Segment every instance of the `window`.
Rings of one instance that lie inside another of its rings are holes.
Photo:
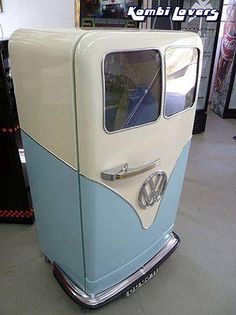
[[[159,53],[155,50],[146,50],[142,51],[113,52],[106,55],[104,63],[105,89],[105,126],[107,131],[111,132],[136,126],[138,126],[155,121],[159,117],[161,102],[161,61]]]
[[[186,109],[191,107],[195,100],[197,80],[198,60],[198,50],[195,48],[169,48],[166,52],[166,92],[165,111],[165,115],[169,117]]]

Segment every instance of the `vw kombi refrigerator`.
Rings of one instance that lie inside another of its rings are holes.
[[[21,129],[34,205],[39,243],[44,254],[53,265],[53,272],[60,285],[75,301],[88,308],[99,308],[124,292],[129,295],[157,273],[158,267],[177,247],[179,239],[173,230],[184,177],[190,144],[198,91],[202,54],[202,46],[200,38],[195,33],[172,31],[86,30],[79,29],[63,30],[22,30],[15,31],[10,40],[10,55]]]

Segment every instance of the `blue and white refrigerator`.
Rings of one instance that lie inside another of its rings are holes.
[[[129,295],[157,273],[158,267],[177,247],[179,239],[173,230],[185,172],[193,126],[201,67],[202,47],[200,38],[195,33],[172,31],[86,30],[75,29],[67,30],[21,30],[15,31],[10,40],[10,55],[21,129],[34,205],[39,243],[43,253],[53,265],[53,272],[60,285],[76,301],[86,308],[99,308],[121,294]]]

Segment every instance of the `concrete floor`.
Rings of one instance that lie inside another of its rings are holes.
[[[232,138],[236,133],[236,120],[223,120],[214,114],[210,112],[206,133],[194,136],[191,149],[181,202],[178,214],[175,230],[180,236],[182,240],[181,246],[177,250],[161,267],[159,274],[128,298],[120,298],[103,308],[91,314],[111,314],[182,315],[236,315],[236,243],[235,239],[236,225],[236,143]],[[46,264],[38,246],[35,228],[30,226],[0,225],[0,315],[64,315],[79,314],[87,312],[70,300],[58,285],[52,274],[50,265]]]

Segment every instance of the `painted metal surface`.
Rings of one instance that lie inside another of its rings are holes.
[[[190,142],[196,104],[189,109],[168,119],[164,118],[165,88],[165,52],[168,47],[196,47],[201,51],[201,41],[195,34],[178,32],[125,31],[83,30],[60,31],[32,31],[20,30],[13,35],[10,47],[20,120],[34,204],[36,211],[36,221],[41,248],[50,261],[56,262],[71,281],[88,294],[97,294],[113,286],[131,275],[159,252],[171,237],[182,187]],[[141,50],[153,49],[160,51],[162,68],[162,93],[160,117],[154,123],[110,134],[104,128],[104,92],[103,61],[108,51]],[[138,197],[141,187],[153,173],[164,171],[168,182],[164,194],[150,207],[143,209],[138,202]],[[141,166],[158,160],[154,167],[121,180],[111,181],[101,178],[101,172],[129,163],[130,170],[137,170]]]
[[[112,286],[116,283],[129,276],[133,271],[138,269],[156,254],[164,245],[169,238],[172,231],[180,197],[190,143],[186,145],[179,159],[171,176],[153,225],[147,231],[142,228],[139,218],[134,210],[125,200],[105,186],[85,178],[51,154],[29,137],[26,133],[22,132],[23,139],[26,152],[28,169],[35,208],[36,222],[40,246],[47,257],[52,261],[56,261],[71,280],[89,293],[98,293]],[[84,196],[80,207],[80,192]]]
[[[121,183],[117,182],[113,183],[102,179],[100,174],[104,170],[114,168],[127,162],[132,169],[160,158],[161,162],[158,170],[163,170],[169,177],[180,154],[186,144],[190,140],[196,104],[190,109],[167,121],[163,116],[164,93],[162,93],[162,114],[156,122],[114,134],[105,133],[103,126],[104,116],[103,65],[102,61],[108,52],[113,51],[156,49],[161,53],[163,71],[162,72],[163,92],[165,91],[165,52],[168,47],[196,47],[201,51],[202,44],[200,39],[195,33],[173,32],[169,33],[162,31],[125,31],[117,30],[113,31],[99,30],[85,31],[79,30],[55,31],[34,31],[18,30],[11,38],[10,49],[12,61],[13,75],[16,87],[16,94],[21,124],[23,130],[53,154],[86,177],[104,184],[118,193],[130,203],[139,216],[144,228],[150,227],[156,215],[156,209],[152,208],[146,213],[139,205],[137,196],[140,186],[153,171],[148,172],[136,178],[130,178]]]
[[[158,273],[158,268],[169,255],[175,250],[178,245],[180,240],[176,234],[172,233],[171,236],[160,251],[149,261],[143,266],[134,273],[122,281],[116,284],[110,288],[101,292],[97,294],[89,294],[85,292],[80,288],[73,283],[70,278],[68,278],[62,269],[55,262],[53,272],[55,276],[59,283],[66,292],[71,296],[73,300],[80,304],[84,307],[91,309],[95,309],[101,307],[105,305],[115,298],[122,294],[126,293],[126,296],[128,296],[134,292],[152,278]]]
[[[22,131],[22,137],[26,154],[27,166],[34,205],[39,244],[44,254],[48,257],[51,262],[56,261],[63,269],[66,274],[74,280],[81,288],[85,288],[84,281],[84,269],[83,248],[81,222],[80,203],[80,194],[78,172],[71,168],[54,156],[41,146],[24,132]]]
[[[73,55],[76,44],[83,33],[74,31],[68,32],[49,31],[19,30],[12,35],[9,48],[18,110],[21,128],[34,139],[48,150],[74,169],[78,169],[78,161],[76,153],[76,130],[75,113],[74,90],[73,63]]]
[[[101,74],[102,62],[108,52],[115,51],[127,51],[145,49],[157,49],[161,53],[163,69],[165,65],[165,52],[168,47],[196,47],[201,51],[202,44],[200,39],[196,34],[175,32],[168,33],[164,32],[135,32],[135,39],[133,32],[112,31],[108,32],[94,33],[81,39],[76,49],[75,57],[76,98],[79,141],[79,155],[80,173],[90,179],[102,183],[122,196],[135,210],[139,216],[144,228],[149,228],[153,223],[157,210],[153,208],[146,212],[139,206],[137,195],[141,186],[145,181],[155,170],[151,170],[139,176],[122,181],[111,182],[101,178],[101,172],[108,169],[113,169],[127,162],[132,169],[147,164],[159,158],[161,162],[156,171],[163,170],[169,177],[186,143],[190,140],[194,117],[196,102],[191,108],[168,120],[163,117],[164,94],[163,92],[161,114],[156,122],[146,125],[110,134],[105,131],[100,121],[104,121],[104,92],[101,88],[104,84],[104,79]],[[162,82],[165,82],[165,69],[162,73]],[[93,88],[88,91],[88,81]],[[89,70],[93,64],[93,71]],[[165,84],[163,84],[163,91],[165,91]]]
[[[181,154],[170,178],[159,209],[157,213],[153,225],[147,230],[143,229],[140,223],[140,219],[136,212],[127,202],[117,194],[102,184],[94,182],[80,175],[82,201],[82,209],[86,272],[86,287],[88,292],[98,292],[113,285],[115,283],[120,281],[142,265],[159,251],[170,236],[173,228],[178,207],[187,160],[190,143],[188,143]],[[158,210],[158,204],[154,208]]]

